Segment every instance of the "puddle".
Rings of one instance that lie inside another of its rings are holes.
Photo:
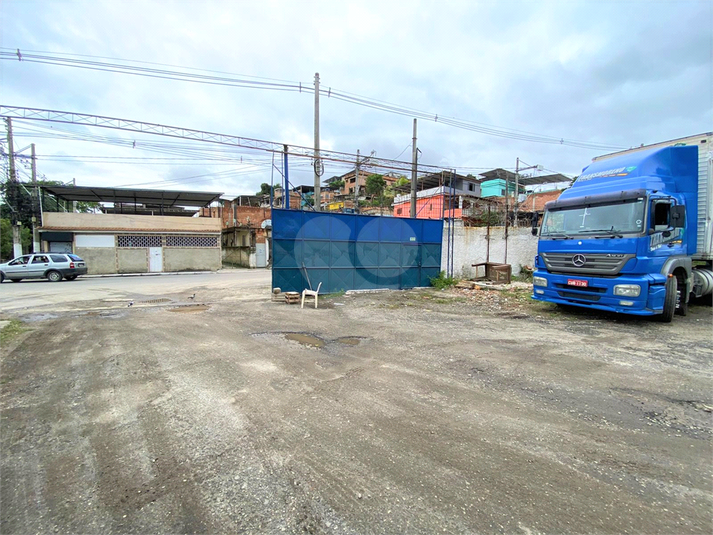
[[[167,309],[171,312],[185,313],[202,312],[208,310],[210,306],[204,305],[188,305]]]
[[[315,347],[319,348],[324,347],[325,341],[318,337],[312,335],[300,333],[285,333],[285,338],[289,340],[295,341],[303,345],[310,347]]]
[[[38,314],[34,314],[23,317],[23,321],[30,322],[36,322],[49,320],[58,318],[59,316],[55,314],[47,313],[40,313]]]
[[[356,346],[361,342],[361,339],[356,337],[342,337],[344,338],[339,338],[335,340],[337,342],[345,345]]]

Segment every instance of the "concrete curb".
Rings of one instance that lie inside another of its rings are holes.
[[[159,276],[182,275],[194,275],[216,273],[221,273],[218,271],[195,271],[191,272],[169,272],[147,273],[136,273],[114,274],[104,274],[86,275],[82,275],[82,278],[100,278],[123,277],[134,277]]]

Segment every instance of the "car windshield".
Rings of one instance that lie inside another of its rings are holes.
[[[73,254],[68,254],[69,258],[74,261],[83,261],[83,259],[78,256]]]
[[[644,226],[644,200],[638,199],[622,203],[597,205],[584,207],[576,207],[547,211],[543,219],[541,237],[563,237],[581,234],[589,234],[593,236],[632,233],[642,233]]]

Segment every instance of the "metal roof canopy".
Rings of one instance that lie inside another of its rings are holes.
[[[184,206],[193,207],[204,207],[219,199],[222,193],[208,192],[182,191],[158,190],[119,188],[67,186],[41,186],[42,190],[66,201],[103,202],[130,204],[136,205],[141,204],[168,207]]]
[[[520,173],[519,180],[519,185],[524,186],[563,182],[571,182],[573,179],[561,174],[557,173],[555,174],[540,176],[525,176]],[[498,168],[493,170],[481,173],[479,174],[487,180],[501,179],[510,181],[514,183],[517,175],[513,172],[500,168]]]
[[[438,173],[431,173],[417,177],[417,191],[420,191],[441,186],[449,187],[451,177],[452,175],[454,181],[458,180],[471,181],[475,183],[480,183],[482,180],[474,176],[470,177],[447,171],[449,170],[445,170]],[[410,178],[409,183],[403,186],[395,186],[393,189],[398,192],[403,192],[410,193]]]

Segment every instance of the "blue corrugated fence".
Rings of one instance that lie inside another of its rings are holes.
[[[314,289],[322,281],[321,293],[331,293],[355,289],[371,289],[382,288],[401,289],[430,285],[430,278],[437,276],[440,270],[443,227],[443,221],[326,213],[291,210],[272,209],[273,251],[272,286],[287,291],[301,291],[311,285]]]

